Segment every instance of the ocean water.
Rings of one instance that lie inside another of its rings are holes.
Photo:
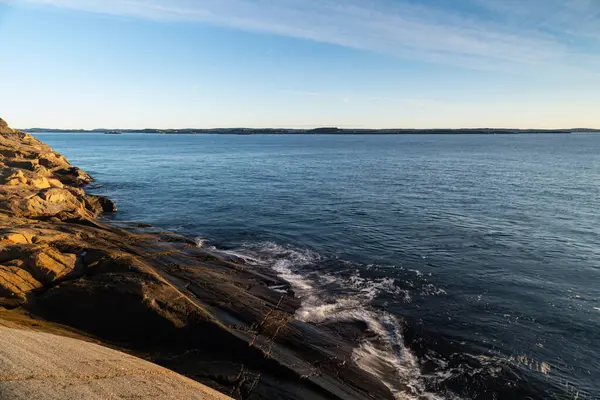
[[[316,324],[329,324],[344,321],[363,321],[370,335],[354,350],[354,362],[377,376],[401,399],[600,399],[600,135],[408,135],[404,136],[150,135],[126,134],[122,135],[45,133],[36,135],[97,179],[89,191],[116,199],[120,212],[113,218],[124,221],[142,221],[198,238],[198,244],[238,255],[258,267],[270,267],[289,282],[303,302],[295,317]]]

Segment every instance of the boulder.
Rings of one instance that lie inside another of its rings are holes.
[[[6,228],[4,229],[0,229],[0,244],[6,243],[19,244],[32,244],[37,232],[31,229],[22,229]]]
[[[44,284],[47,284],[65,276],[74,270],[76,263],[77,256],[74,254],[64,254],[52,249],[48,247],[41,247],[32,252],[29,258],[27,259],[24,267],[38,280]]]
[[[58,188],[50,188],[45,190],[44,190],[39,193],[39,197],[48,202],[53,203],[67,203],[71,202],[74,203],[78,201],[69,190]]]
[[[105,213],[113,213],[117,212],[117,207],[114,201],[104,196],[86,196],[86,200],[88,204],[88,208],[99,211]]]
[[[50,169],[58,167],[66,167],[70,166],[68,162],[62,155],[55,153],[49,153],[45,154],[42,154],[38,159],[39,164],[45,167]]]
[[[0,185],[6,185],[11,186],[24,185],[28,182],[23,171],[19,169],[11,168],[4,168],[0,173]]]
[[[66,167],[68,168],[59,169],[55,170],[54,173],[57,179],[61,181],[62,183],[79,187],[84,186],[92,182],[93,182],[93,178],[86,173],[80,169],[76,167]]]
[[[43,284],[48,284],[69,274],[75,269],[77,256],[74,254],[64,254],[49,246],[42,245],[18,244],[16,245],[6,245],[0,249],[0,264],[5,266],[9,265],[27,271],[30,275]]]
[[[12,133],[12,129],[10,128],[9,127],[6,121],[1,118],[0,119],[0,134],[8,133]]]
[[[20,267],[0,265],[0,297],[12,297],[22,295],[42,286],[42,284],[34,278],[30,273]]]

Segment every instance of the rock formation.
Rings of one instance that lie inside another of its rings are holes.
[[[25,301],[26,293],[52,283],[69,275],[75,270],[77,256],[71,253],[62,253],[48,244],[49,238],[56,238],[58,233],[50,226],[40,230],[42,221],[61,221],[77,219],[93,219],[105,210],[111,211],[117,209],[109,199],[86,194],[81,187],[91,182],[92,178],[84,172],[73,166],[61,155],[55,152],[49,147],[26,133],[11,129],[4,120],[0,119],[0,305],[7,304],[15,305]]]

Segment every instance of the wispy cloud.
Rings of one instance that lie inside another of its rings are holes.
[[[574,67],[594,73],[600,66],[600,2],[596,0],[460,0],[449,2],[429,0],[418,3],[410,0],[157,0],[1,0],[5,2],[33,4],[60,7],[83,11],[157,20],[197,22],[239,29],[306,39],[411,59],[476,68],[539,69],[547,68]]]

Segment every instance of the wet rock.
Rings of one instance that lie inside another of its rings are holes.
[[[113,213],[117,212],[117,207],[115,202],[106,197],[102,196],[96,196],[101,207],[103,212],[106,213]]]

